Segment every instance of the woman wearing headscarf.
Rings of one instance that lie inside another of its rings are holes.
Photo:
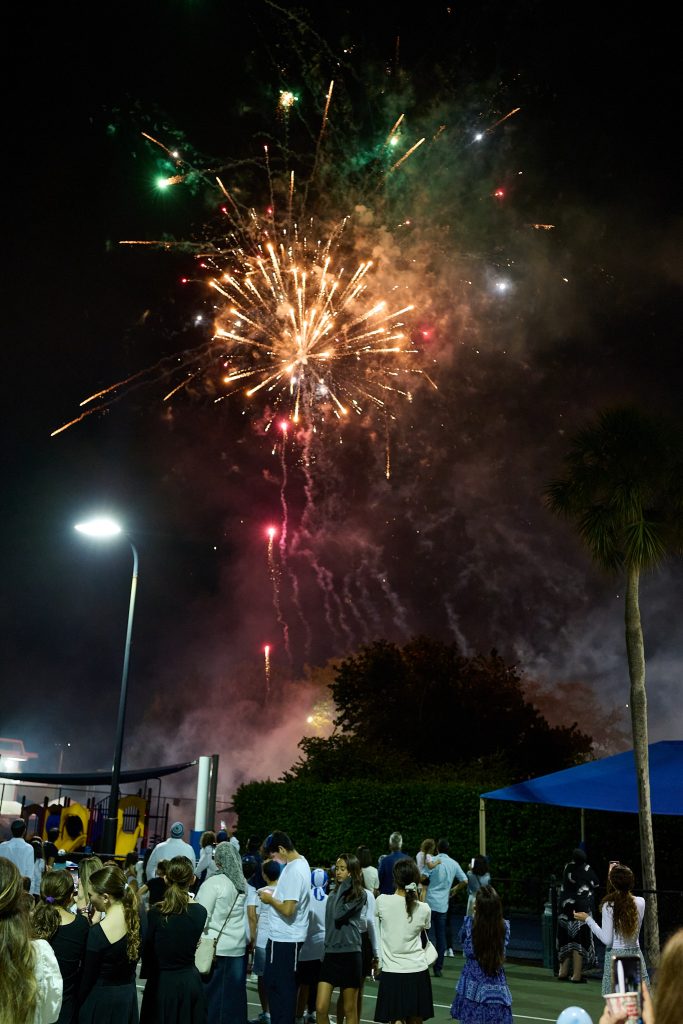
[[[596,958],[592,933],[585,923],[585,915],[591,912],[593,905],[593,894],[599,883],[598,876],[588,864],[585,852],[579,848],[573,851],[572,858],[565,866],[560,894],[557,935],[558,958],[560,963],[558,980],[583,983],[582,972],[584,966],[593,966],[596,962]],[[584,920],[575,918],[575,911],[581,912]]]
[[[217,939],[215,967],[210,976],[206,986],[209,1020],[214,1024],[245,1024],[247,1017],[246,982],[246,949],[245,908],[247,884],[244,877],[239,853],[231,843],[224,841],[216,846],[214,857],[216,872],[205,880],[197,895],[197,902],[206,908],[207,914],[204,934]]]

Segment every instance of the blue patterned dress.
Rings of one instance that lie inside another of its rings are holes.
[[[451,1017],[463,1024],[512,1024],[512,998],[502,966],[494,976],[486,975],[475,957],[472,939],[472,930],[473,918],[466,915],[460,936],[466,961],[456,987],[456,993],[451,1008]],[[504,951],[507,947],[510,933],[509,922],[505,921]]]

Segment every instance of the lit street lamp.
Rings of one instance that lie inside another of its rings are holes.
[[[108,809],[104,824],[101,853],[115,855],[118,821],[119,779],[120,775],[125,719],[127,692],[127,683],[133,618],[138,578],[138,553],[135,545],[128,538],[133,554],[133,567],[123,666],[119,702],[115,749]],[[79,532],[96,539],[110,539],[123,533],[120,525],[110,518],[98,517],[76,525],[75,529]]]

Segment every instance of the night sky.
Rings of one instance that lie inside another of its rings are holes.
[[[98,546],[75,535],[71,524],[103,508],[122,517],[140,553],[124,768],[221,753],[223,795],[246,778],[276,777],[297,758],[296,746],[320,690],[307,681],[319,666],[381,636],[401,643],[420,632],[458,643],[467,654],[496,648],[542,686],[584,683],[601,710],[628,717],[622,586],[594,570],[569,528],[546,512],[541,496],[575,430],[605,406],[627,402],[680,416],[681,204],[675,160],[679,62],[667,26],[582,4],[422,3],[399,15],[397,5],[348,4],[323,16],[321,5],[154,1],[112,7],[103,26],[83,3],[14,17],[15,72],[6,76],[8,232],[3,426],[3,735],[19,737],[41,757],[30,766],[53,770],[65,742],[64,769],[106,768],[111,760],[132,562],[127,544]],[[292,433],[283,457],[266,425],[273,412],[267,397],[221,401],[214,373],[164,403],[175,378],[159,371],[117,394],[117,401],[53,438],[49,433],[79,414],[79,402],[97,390],[209,341],[212,297],[200,283],[187,242],[219,238],[221,196],[209,172],[161,192],[153,186],[165,154],[141,136],[143,131],[182,152],[188,166],[219,171],[242,205],[263,211],[269,202],[264,143],[278,181],[295,168],[298,184],[310,176],[330,79],[336,82],[306,209],[324,229],[353,214],[353,252],[375,262],[374,286],[416,306],[409,325],[420,365],[439,387],[416,377],[411,400],[392,401],[393,420],[367,409],[343,427],[329,414],[311,442],[310,478],[302,465],[303,438]],[[643,582],[641,603],[648,661],[651,741],[681,736],[683,574],[679,560]],[[400,154],[421,137],[427,141],[401,168],[387,175],[378,151],[400,113],[405,113]],[[287,469],[288,550],[276,547],[280,622],[268,565],[266,528],[282,526],[282,465]],[[277,111],[281,88],[300,94],[291,115]],[[172,240],[170,250],[120,246],[129,240]],[[272,644],[270,689],[265,683],[263,643]],[[385,478],[388,421],[391,477]]]

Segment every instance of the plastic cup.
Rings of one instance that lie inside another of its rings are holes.
[[[616,992],[607,994],[604,997],[613,1014],[616,1016],[622,1015],[626,1012],[626,1024],[637,1024],[641,1019],[640,1000],[639,993],[635,992],[620,993]]]

